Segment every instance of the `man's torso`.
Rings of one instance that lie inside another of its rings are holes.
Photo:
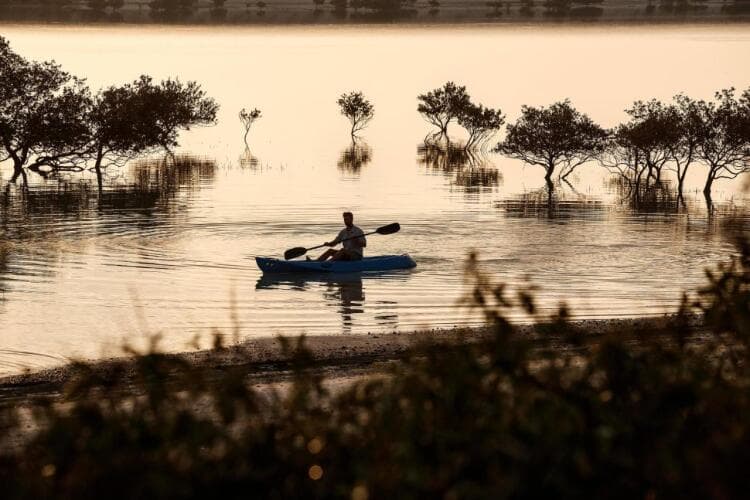
[[[358,227],[353,225],[351,228],[345,228],[341,230],[337,238],[338,240],[342,242],[343,248],[357,253],[361,256],[363,252],[363,248],[357,245],[357,239],[351,239],[347,241],[341,241],[348,238],[359,237],[363,236],[364,232]]]

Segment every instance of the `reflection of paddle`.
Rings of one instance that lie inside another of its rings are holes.
[[[361,236],[355,236],[338,241],[340,242],[346,241],[364,236],[375,234],[387,235],[395,233],[399,231],[400,227],[399,223],[393,223],[381,227],[372,232],[366,233]],[[284,252],[284,257],[287,261],[303,255],[309,251],[326,246],[325,243],[311,248],[297,247],[291,248]]]

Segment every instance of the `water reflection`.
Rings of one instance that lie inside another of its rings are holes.
[[[106,169],[97,178],[69,172],[54,172],[44,176],[31,177],[31,182],[18,184],[7,183],[0,192],[0,224],[4,243],[43,240],[47,244],[56,236],[69,238],[97,232],[108,233],[123,231],[138,214],[138,225],[164,224],[168,219],[186,206],[182,195],[191,193],[214,181],[216,165],[212,160],[185,155],[171,158],[137,161],[124,173],[119,169]],[[95,224],[99,218],[106,218],[107,224]]]
[[[460,188],[464,193],[475,194],[485,191],[490,191],[499,185],[502,179],[502,175],[488,157],[485,151],[467,149],[462,143],[452,142],[448,138],[444,140],[427,140],[417,146],[417,162],[433,171],[442,173],[451,180],[451,185]]]
[[[6,247],[5,242],[3,240],[0,244],[0,304],[5,300],[5,296],[8,286],[5,282],[5,278],[8,274],[9,268],[9,251]]]
[[[342,333],[351,333],[358,316],[371,315],[376,326],[382,329],[395,330],[398,326],[397,302],[390,300],[376,300],[365,306],[365,298],[364,281],[368,280],[373,284],[376,280],[403,279],[408,273],[397,273],[316,273],[294,274],[262,275],[256,283],[256,290],[274,290],[283,289],[310,292],[319,291],[325,303],[330,307],[334,307],[341,318]]]
[[[680,196],[673,182],[662,180],[652,183],[641,184],[635,183],[624,177],[618,176],[610,179],[609,184],[610,188],[617,194],[619,203],[628,207],[636,212],[653,212],[676,213],[685,207],[684,201]],[[710,198],[709,203],[710,210]]]
[[[353,139],[350,145],[341,152],[337,166],[343,172],[354,174],[359,174],[362,168],[372,161],[372,151],[368,144],[360,139]]]
[[[562,185],[571,186],[566,183],[558,183],[557,189],[550,189],[546,187],[526,192],[521,195],[502,200],[495,205],[502,209],[507,217],[524,218],[573,219],[603,219],[606,213],[606,205],[599,199],[577,193],[572,188],[568,191],[561,189]]]
[[[247,146],[242,155],[240,155],[238,162],[241,167],[246,168],[257,169],[260,164],[258,158],[252,154],[251,150]]]

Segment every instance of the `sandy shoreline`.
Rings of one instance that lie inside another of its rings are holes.
[[[390,363],[398,360],[421,341],[428,340],[446,344],[458,342],[475,342],[492,333],[491,327],[479,327],[382,334],[305,337],[305,344],[315,357],[315,369],[327,378],[346,380],[363,376],[381,370]],[[289,362],[282,350],[279,339],[270,337],[244,341],[240,344],[223,348],[180,353],[167,354],[187,361],[195,367],[218,373],[230,369],[240,369],[250,384],[260,385],[282,383],[290,379]],[[40,396],[58,397],[76,370],[72,364],[30,373],[0,377],[0,405],[10,405]],[[598,337],[620,331],[653,328],[664,324],[671,316],[656,317],[574,321],[573,324],[586,331],[594,343]],[[89,365],[95,372],[104,376],[124,368],[125,378],[133,374],[133,358],[121,357],[90,361]],[[536,332],[533,325],[522,325],[519,330],[541,348],[554,348],[556,339],[543,336]]]

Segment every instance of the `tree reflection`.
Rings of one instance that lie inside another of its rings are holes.
[[[337,166],[343,172],[354,174],[359,174],[362,168],[371,162],[372,158],[372,150],[364,141],[357,139],[353,139],[350,145],[341,152]]]
[[[175,157],[134,162],[125,174],[119,169],[112,169],[112,173],[105,169],[98,178],[72,178],[64,172],[54,171],[46,173],[41,182],[25,183],[19,185],[7,184],[0,194],[0,221],[5,229],[12,232],[6,233],[6,237],[13,239],[13,233],[21,232],[32,235],[49,221],[51,227],[57,227],[53,218],[88,217],[99,211],[123,211],[127,216],[133,209],[148,213],[158,208],[168,214],[179,206],[174,203],[181,193],[191,193],[214,181],[217,164],[212,160],[186,155],[179,155]],[[32,217],[36,223],[29,224]]]
[[[589,219],[603,217],[605,207],[602,201],[579,193],[566,181],[558,181],[558,185],[552,189],[547,186],[526,192],[520,195],[500,201],[496,207],[503,209],[506,216],[521,218],[574,219]],[[562,188],[567,186],[567,190]]]
[[[239,158],[239,165],[244,168],[257,169],[260,163],[258,158],[253,155],[249,147],[246,147],[243,153]]]
[[[623,176],[610,178],[609,184],[618,197],[619,202],[637,212],[658,212],[673,213],[679,211],[686,206],[684,200],[679,194],[673,183],[665,180],[650,184],[638,184]]]
[[[502,177],[484,151],[467,149],[464,144],[450,141],[446,136],[445,140],[432,141],[428,140],[417,146],[417,160],[419,164],[424,166],[431,170],[442,173],[447,177],[452,179],[451,185],[459,187],[466,193],[476,193],[497,187]]]
[[[104,170],[104,189],[99,188],[97,180],[93,176],[71,175],[56,171],[48,173],[46,179],[35,175],[33,182],[18,184],[5,183],[0,192],[0,297],[19,281],[19,275],[32,272],[35,278],[54,275],[53,266],[37,265],[33,269],[10,264],[30,261],[51,262],[58,258],[65,249],[95,236],[107,234],[123,234],[134,231],[148,230],[169,223],[186,207],[186,196],[214,180],[216,167],[213,161],[187,156],[178,156],[172,159],[135,162],[125,174],[118,168],[110,178]],[[8,282],[9,274],[14,278]]]

